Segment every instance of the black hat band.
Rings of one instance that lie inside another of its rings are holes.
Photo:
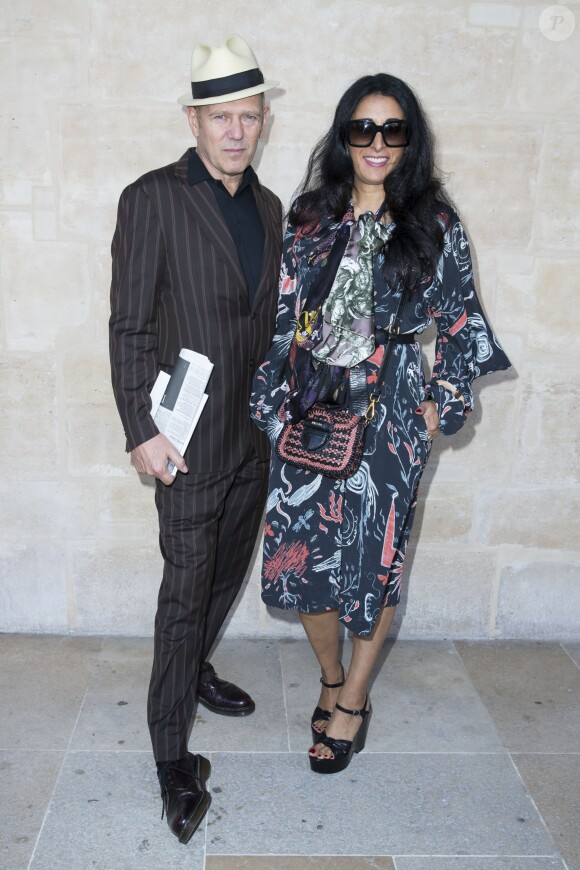
[[[222,96],[253,87],[264,83],[264,76],[258,68],[231,75],[201,82],[192,82],[192,94],[194,99],[204,99]]]

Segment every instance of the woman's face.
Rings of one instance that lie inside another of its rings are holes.
[[[348,146],[354,170],[354,186],[378,185],[382,187],[385,179],[396,167],[404,155],[405,147],[389,147],[385,145],[382,134],[378,131],[370,145],[363,147]],[[388,120],[405,120],[405,114],[395,99],[375,93],[360,100],[350,120],[370,119],[378,125],[382,125]]]

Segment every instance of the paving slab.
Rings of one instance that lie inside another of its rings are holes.
[[[569,870],[580,870],[580,755],[541,754],[514,754],[513,759],[551,834],[557,848],[567,863]]]
[[[153,643],[151,638],[120,638],[105,638],[102,649],[96,659],[83,704],[71,741],[71,749],[131,750],[150,751],[151,747],[146,715],[147,694],[151,670],[153,651]]]
[[[2,715],[0,719],[0,749],[54,750],[67,748],[87,688],[94,663],[102,645],[102,639],[98,637],[79,637],[44,635],[0,635],[0,656],[2,663],[0,674],[0,697],[2,701]]]
[[[566,653],[569,655],[580,669],[580,643],[572,642],[567,642],[562,644],[562,646]]]
[[[338,856],[280,856],[276,855],[260,856],[207,856],[205,870],[395,870],[395,865],[390,857],[373,857],[351,856],[347,858]]]
[[[28,866],[65,754],[58,751],[49,752],[43,751],[5,750],[0,752],[0,867],[12,870],[25,870]]]
[[[288,747],[288,737],[279,648],[276,641],[245,639],[230,640],[223,639],[211,656],[211,662],[220,677],[238,685],[249,693],[257,704],[254,714],[243,717],[233,717],[215,714],[198,703],[195,718],[189,741],[190,751],[205,753],[212,751],[286,751]]]
[[[559,857],[534,806],[508,756],[501,754],[384,754],[364,750],[343,773],[326,777],[311,773],[306,754],[216,754],[212,756],[214,801],[208,816],[206,854],[238,854],[369,855],[387,856],[396,855],[543,855]]]
[[[373,709],[373,725],[367,746],[374,751],[396,752],[477,751],[504,751],[492,720],[477,694],[458,654],[451,642],[390,641],[386,645],[376,670],[371,690]],[[308,643],[292,643],[281,645],[288,708],[291,748],[298,752],[308,743],[310,717],[318,699],[320,671]],[[345,642],[345,665],[350,657],[350,644]]]
[[[30,865],[30,870],[155,870],[162,868],[203,870],[204,822],[187,846],[181,845],[168,829],[166,821],[161,819],[161,802],[156,774],[149,753],[131,752],[75,752],[67,754],[41,835]]]
[[[462,660],[507,749],[516,752],[580,752],[580,670],[558,643],[508,641],[504,642],[463,642],[455,643]]]
[[[534,857],[519,857],[515,856],[502,858],[481,856],[477,857],[454,857],[450,856],[424,857],[406,857],[396,856],[396,870],[566,870],[563,860],[544,856]]]

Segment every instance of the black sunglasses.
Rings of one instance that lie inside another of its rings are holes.
[[[389,119],[380,126],[370,119],[356,119],[348,122],[347,129],[347,140],[349,145],[355,147],[366,147],[371,145],[376,136],[377,132],[381,133],[385,146],[395,148],[408,146],[409,141],[407,121],[397,119]]]

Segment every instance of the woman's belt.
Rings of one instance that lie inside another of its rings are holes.
[[[384,329],[379,328],[375,330],[375,341],[377,345],[383,345],[390,341],[397,343],[405,344],[414,343],[415,341],[415,333],[391,333]]]

